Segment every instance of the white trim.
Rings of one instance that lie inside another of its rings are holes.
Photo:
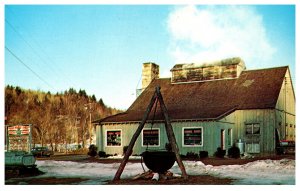
[[[221,137],[222,140],[224,142],[220,144],[222,145],[220,145],[222,150],[226,150],[227,145],[226,144],[226,129],[221,129],[221,133],[220,131],[221,135],[222,139]]]
[[[201,126],[199,127],[183,127],[182,130],[182,147],[203,147],[203,129],[205,129]],[[185,145],[184,142],[184,130],[186,129],[201,129],[201,145]]]
[[[152,128],[152,130],[158,130],[158,145],[148,145],[149,148],[150,147],[160,147],[160,128]],[[145,145],[143,144],[144,140],[144,132],[143,134],[144,130],[151,130],[151,128],[144,128],[142,131],[141,138],[142,136],[141,143],[142,147],[147,147],[147,145]]]
[[[228,146],[233,146],[233,141],[232,132],[233,132],[232,128],[228,128],[227,131],[228,131],[227,135],[231,134],[230,135],[230,145]]]
[[[123,143],[122,142],[123,138],[122,137],[122,129],[106,129],[105,132],[105,136],[104,134],[105,140],[105,147],[122,147]],[[120,138],[121,136],[121,145],[116,146],[108,145],[107,144],[107,132],[110,131],[120,131],[120,136],[121,134]]]

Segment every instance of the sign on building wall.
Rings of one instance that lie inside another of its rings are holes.
[[[30,152],[31,148],[32,133],[31,132],[31,125],[17,125],[13,126],[6,126],[6,133],[7,139],[6,137],[7,143],[7,150],[10,151],[14,150],[14,151],[18,150],[19,151],[25,151]]]

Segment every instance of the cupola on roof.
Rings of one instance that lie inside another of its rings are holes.
[[[235,58],[230,58],[216,61],[200,63],[181,64],[177,64],[171,69],[172,75],[171,82],[174,83],[195,82],[213,80],[238,78],[242,71],[246,69],[244,62],[242,59],[238,57],[233,57]]]

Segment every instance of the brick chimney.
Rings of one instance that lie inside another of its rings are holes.
[[[151,62],[146,62],[148,63],[143,63],[142,74],[142,92],[152,81],[153,80],[159,78],[159,65],[156,64]]]

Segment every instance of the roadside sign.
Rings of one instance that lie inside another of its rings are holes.
[[[6,126],[7,146],[7,150],[9,151],[14,150],[31,152],[31,142],[32,138],[31,131],[31,125],[15,125],[13,126]]]
[[[14,126],[8,126],[8,134],[11,135],[29,135],[30,131],[30,126],[28,125],[18,125]]]

